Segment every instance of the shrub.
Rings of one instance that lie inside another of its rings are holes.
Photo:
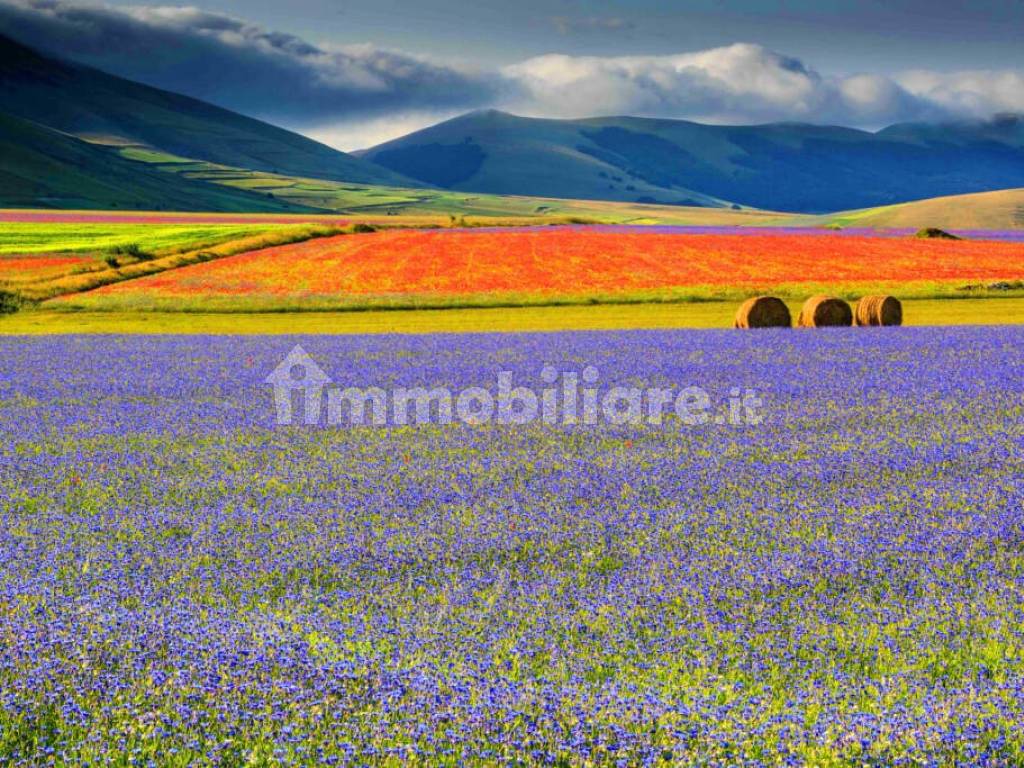
[[[376,232],[377,228],[371,225],[364,223],[360,222],[355,224],[352,228],[352,232],[357,234],[370,233]]]
[[[916,237],[924,239],[935,239],[956,240],[960,240],[961,238],[957,236],[938,228],[931,227],[921,229],[916,233]]]
[[[115,246],[108,252],[113,256],[126,256],[134,259],[138,261],[149,261],[154,259],[156,255],[143,250],[137,243],[130,243],[130,244]]]
[[[0,315],[5,314],[12,314],[18,311],[21,307],[23,303],[22,299],[18,294],[4,290],[0,290]]]
[[[108,255],[104,258],[104,262],[111,268],[116,270],[119,266],[119,262],[116,256],[112,255]]]

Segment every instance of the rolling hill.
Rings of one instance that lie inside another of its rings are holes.
[[[793,220],[796,215],[750,209],[694,207],[561,198],[546,198],[458,192],[431,187],[412,188],[371,185],[294,177],[235,168],[177,157],[136,146],[123,146],[115,149],[122,157],[192,180],[252,191],[309,209],[355,215],[365,220],[372,219],[395,224],[402,220],[432,225],[463,222],[471,217],[475,225],[486,219],[493,224],[538,222],[549,223],[570,222],[728,226],[779,224]]]
[[[0,114],[0,203],[7,207],[166,209],[209,211],[298,212],[308,208],[249,192],[173,176],[143,164],[125,159],[112,151],[18,118]]]
[[[824,217],[817,223],[853,227],[888,228],[912,228],[935,227],[951,230],[987,229],[998,230],[1024,228],[1024,189],[1011,189],[991,192],[942,197],[902,204],[842,213]]]
[[[576,122],[523,118],[492,110],[468,114],[357,154],[421,182],[444,188],[475,192],[516,195],[723,207],[732,204],[721,197],[697,191],[682,183],[669,183],[656,172],[638,173],[625,158],[611,157],[584,135],[588,129]]]
[[[1024,186],[1024,118],[1010,116],[984,123],[896,125],[876,133],[847,128],[798,124],[747,126],[713,126],[684,121],[622,117],[564,120],[526,118],[492,110],[471,113],[356,154],[424,183],[461,191],[647,202],[720,204],[724,201],[771,210],[812,213],[864,208],[934,197]]]
[[[0,111],[93,142],[118,145],[141,144],[175,155],[247,169],[368,184],[410,184],[394,172],[339,151],[299,135],[201,101],[122,79],[89,67],[49,58],[0,34]]]

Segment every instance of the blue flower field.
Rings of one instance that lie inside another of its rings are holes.
[[[1024,327],[761,332],[701,331],[366,337],[5,337],[0,348],[0,748],[13,765],[220,766],[286,765],[615,766],[982,766],[1024,763]],[[599,370],[601,386],[703,387],[718,407],[735,390],[756,390],[764,405],[759,424],[686,424],[671,415],[661,424],[414,424],[406,426],[277,426],[268,375],[298,341],[339,386],[489,387],[502,369],[539,388],[542,367]]]

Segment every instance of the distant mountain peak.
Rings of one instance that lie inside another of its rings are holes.
[[[698,205],[738,204],[766,209],[812,213],[874,207],[944,195],[957,195],[1024,186],[1024,123],[1020,115],[1001,115],[991,120],[945,124],[900,124],[875,132],[846,127],[791,122],[738,126],[701,124],[689,121],[635,117],[595,117],[577,120],[557,120],[516,116],[496,110],[479,110],[367,150],[361,156],[426,183],[468,192]]]

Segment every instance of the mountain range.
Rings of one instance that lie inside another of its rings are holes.
[[[1006,116],[986,122],[939,124],[900,124],[875,132],[840,127],[799,124],[720,126],[677,120],[619,117],[561,120],[521,117],[493,110],[473,112],[361,152],[344,153],[290,131],[199,101],[39,53],[0,35],[0,207],[108,207],[245,211],[311,210],[266,194],[212,182],[187,173],[190,160],[245,171],[364,185],[445,190],[469,193],[819,213],[880,206],[935,197],[1024,187],[1024,117]],[[141,160],[147,155],[177,162],[176,174]]]
[[[520,117],[493,110],[470,113],[357,154],[424,183],[463,191],[700,205],[719,201],[772,210],[812,213],[877,206],[919,199],[1024,186],[1024,118],[1010,115],[987,122],[948,124],[900,124],[875,132],[840,127],[791,124],[744,126],[705,125],[686,121],[623,117],[559,120]]]

